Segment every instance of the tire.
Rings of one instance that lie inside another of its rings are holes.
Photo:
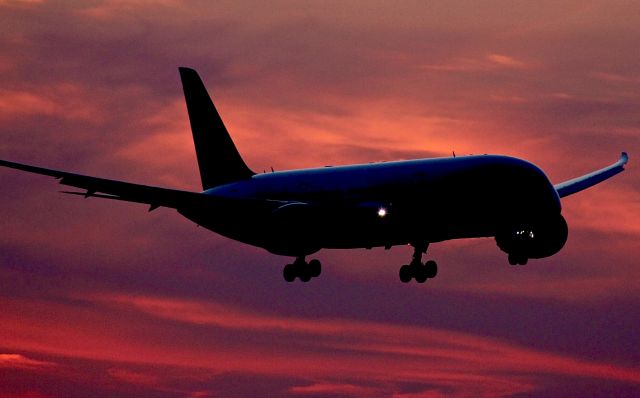
[[[400,279],[402,283],[409,283],[411,280],[413,276],[410,268],[409,265],[404,265],[400,267],[399,274]]]
[[[312,259],[309,263],[308,265],[311,276],[312,277],[319,277],[321,273],[321,265],[320,261],[316,259]]]
[[[427,274],[427,270],[425,266],[421,265],[414,268],[414,275],[416,282],[421,283],[425,283],[428,278]]]
[[[283,269],[283,276],[285,280],[285,281],[290,283],[294,281],[296,277],[295,267],[291,264],[287,264]]]
[[[508,256],[508,260],[509,264],[513,266],[518,265],[518,260],[519,260],[518,256],[512,253],[509,253]]]
[[[431,260],[428,260],[425,265],[427,278],[435,278],[438,272],[438,267],[436,262]]]
[[[303,282],[309,282],[312,278],[312,273],[310,267],[308,263],[302,263],[297,266],[298,275],[299,279]]]

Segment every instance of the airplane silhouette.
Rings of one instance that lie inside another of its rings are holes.
[[[410,244],[415,249],[410,263],[400,267],[399,278],[406,283],[414,279],[420,283],[436,276],[438,268],[434,261],[422,262],[422,257],[431,243],[460,238],[494,237],[499,248],[507,254],[510,265],[525,265],[528,260],[551,256],[560,251],[568,238],[567,223],[562,215],[560,198],[582,191],[623,171],[629,157],[624,152],[615,164],[554,186],[541,169],[522,159],[498,155],[460,156],[283,171],[258,174],[252,171],[242,159],[211,100],[196,70],[180,67],[180,73],[197,156],[203,191],[194,192],[143,185],[82,175],[1,160],[0,165],[57,178],[62,183],[85,191],[62,191],[68,194],[148,204],[150,212],[159,207],[171,208],[197,224],[226,237],[265,249],[274,254],[295,257],[294,261],[283,268],[284,280],[291,282],[298,278],[305,283],[321,274],[321,263],[315,259],[307,262],[306,257],[324,248],[348,249],[382,247]]]

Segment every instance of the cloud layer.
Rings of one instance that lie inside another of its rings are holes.
[[[55,180],[1,169],[0,246],[0,397],[164,396],[169,397],[243,396],[404,397],[632,396],[640,383],[637,323],[640,202],[640,180],[634,166],[640,141],[640,96],[638,7],[632,2],[572,1],[515,4],[507,1],[389,2],[240,2],[99,0],[87,2],[0,1],[0,158],[146,184],[197,190],[200,184],[176,67],[189,66],[198,69],[247,163],[257,171],[472,153],[499,153],[526,158],[542,167],[555,183],[612,163],[623,149],[631,155],[628,171],[598,187],[565,200],[563,211],[572,231],[566,247],[559,255],[512,270],[491,239],[433,244],[428,254],[442,265],[439,277],[422,286],[397,283],[397,268],[411,256],[408,248],[321,252],[323,277],[308,285],[283,283],[280,269],[288,260],[218,237],[163,208],[148,214],[141,205],[59,196]]]

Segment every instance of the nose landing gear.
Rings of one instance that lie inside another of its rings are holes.
[[[526,255],[524,255],[516,253],[509,253],[508,256],[508,261],[510,265],[526,265],[528,261],[528,259]]]
[[[283,270],[283,276],[286,282],[293,282],[298,277],[303,282],[309,282],[312,278],[317,277],[321,274],[321,264],[319,260],[313,259],[307,263],[304,256],[300,256],[291,264],[286,265]]]
[[[417,283],[424,283],[428,279],[433,278],[437,275],[438,269],[437,264],[434,260],[430,260],[423,264],[422,261],[422,254],[427,252],[428,244],[411,244],[414,248],[413,258],[410,264],[401,266],[399,271],[399,275],[401,282],[406,283],[410,282],[414,277]]]

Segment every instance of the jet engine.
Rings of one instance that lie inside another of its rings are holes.
[[[561,250],[564,246],[568,237],[568,227],[566,221],[562,215],[559,214],[551,217],[537,217],[530,220],[513,223],[501,228],[496,235],[495,239],[498,247],[509,255],[509,262],[513,265],[519,264],[524,265],[531,258],[543,258],[553,255]]]

